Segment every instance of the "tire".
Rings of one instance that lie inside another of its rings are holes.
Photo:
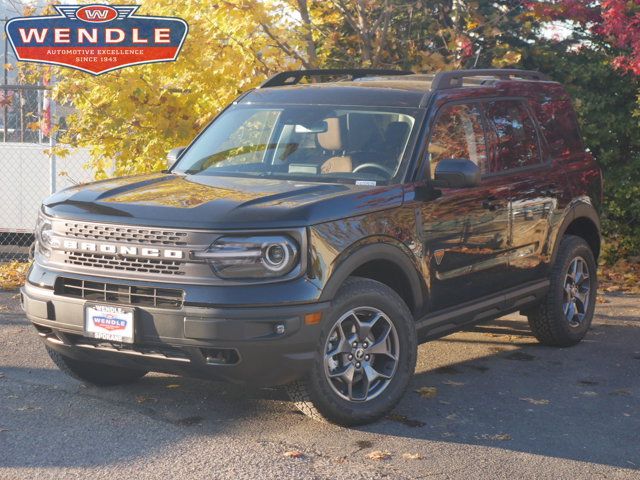
[[[312,369],[306,377],[287,386],[287,392],[299,410],[308,416],[317,420],[330,422],[345,426],[361,425],[375,421],[390,411],[402,397],[408,386],[415,369],[417,352],[417,344],[414,320],[407,306],[397,293],[382,283],[368,279],[352,277],[345,281],[324,320]],[[349,370],[353,372],[352,388],[348,388],[347,378]],[[335,374],[343,371],[347,372],[344,377],[329,378],[330,374]],[[336,351],[342,352],[330,357],[329,353]],[[337,326],[341,325],[342,339]],[[357,338],[358,348],[352,345]],[[374,378],[370,382],[364,379]]]
[[[565,235],[561,241],[556,259],[551,272],[549,290],[544,300],[537,306],[526,312],[531,330],[540,343],[548,346],[565,347],[575,345],[583,339],[590,327],[594,314],[597,289],[597,268],[595,259],[591,249],[583,238],[571,235]],[[571,282],[569,275],[573,270],[574,264],[588,273],[588,279],[578,273],[575,278],[582,278],[582,282]],[[570,304],[572,296],[576,291],[582,299],[574,298],[574,308]],[[588,294],[585,300],[584,289],[588,287]]]
[[[112,386],[130,383],[134,382],[143,377],[149,371],[108,365],[85,361],[81,361],[65,356],[45,345],[48,354],[57,367],[63,372],[75,379],[97,386]]]

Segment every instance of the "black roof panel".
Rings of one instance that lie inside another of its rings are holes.
[[[292,86],[274,87],[253,90],[241,99],[240,104],[307,104],[369,106],[418,107],[425,94],[429,92],[431,83],[423,75],[408,75],[401,77],[373,77],[351,81],[303,84],[297,84]]]

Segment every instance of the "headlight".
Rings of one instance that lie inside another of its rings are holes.
[[[205,252],[193,252],[193,258],[205,259],[210,263],[216,274],[222,278],[239,279],[271,278],[283,276],[291,272],[298,263],[299,249],[295,241],[290,237],[283,235],[274,236],[222,237],[216,240]]]
[[[36,246],[36,251],[48,258],[50,257],[52,244],[53,232],[51,221],[41,213],[40,213],[37,220],[35,232]]]

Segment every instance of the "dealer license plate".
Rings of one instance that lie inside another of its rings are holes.
[[[134,309],[119,306],[92,304],[85,307],[85,336],[110,341],[128,343],[134,343]]]

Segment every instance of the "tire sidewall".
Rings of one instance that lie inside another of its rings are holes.
[[[398,402],[405,392],[415,368],[417,352],[416,332],[412,316],[401,298],[390,288],[376,281],[365,279],[359,279],[347,282],[334,302],[329,313],[325,318],[317,347],[314,365],[308,379],[311,398],[317,409],[326,417],[336,419],[349,424],[365,423],[383,415]],[[384,391],[371,400],[363,402],[351,402],[340,397],[334,392],[324,372],[324,356],[327,337],[340,317],[350,310],[358,307],[374,307],[384,312],[396,328],[400,350],[397,369],[391,381]]]
[[[551,286],[554,295],[553,310],[554,317],[558,319],[556,327],[561,330],[562,335],[577,341],[581,340],[589,329],[591,325],[595,310],[598,283],[597,280],[597,266],[592,252],[588,245],[582,239],[576,238],[571,241],[568,247],[558,259],[558,267],[555,273]],[[581,257],[586,263],[589,271],[590,289],[589,299],[584,319],[581,325],[577,327],[571,327],[565,316],[563,309],[564,291],[564,284],[566,275],[569,267],[576,257]]]

